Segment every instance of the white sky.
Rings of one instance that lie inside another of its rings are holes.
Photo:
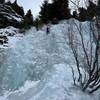
[[[44,0],[17,0],[19,5],[24,7],[25,12],[27,12],[28,9],[31,9],[34,17],[38,16],[39,10],[40,12],[40,7]],[[72,0],[73,1],[75,2],[76,1],[76,4],[78,3],[78,1],[79,1],[79,6],[80,5],[85,5],[84,2],[85,1],[87,0],[85,0]],[[75,6],[71,3],[70,2],[70,7],[74,9],[75,9]],[[15,0],[10,0],[12,2]],[[53,0],[48,0],[50,2]],[[95,1],[97,0],[93,0]],[[6,1],[7,1],[8,0],[6,0]],[[69,1],[70,1],[70,0],[69,0]]]
[[[17,0],[19,5],[23,7],[24,7],[25,12],[27,12],[27,10],[31,9],[33,14],[33,16],[36,16],[34,17],[38,16],[39,10],[40,12],[40,7],[44,0]],[[9,1],[14,2],[16,0],[11,0]],[[50,1],[52,0],[48,0]],[[6,0],[6,1],[7,1],[8,0]]]
[[[31,9],[33,13],[33,16],[37,16],[39,11],[40,11],[40,7],[41,3],[45,0],[18,0],[18,3],[24,7],[26,13],[28,9]]]

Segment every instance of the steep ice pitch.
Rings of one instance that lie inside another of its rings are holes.
[[[26,36],[20,41],[20,45],[18,41],[17,44],[18,46],[13,49],[16,51],[18,56],[20,52],[24,52],[23,58],[26,60],[24,61],[21,59],[20,59],[23,63],[20,65],[22,69],[26,67],[21,65],[25,64],[23,65],[28,64],[27,66],[29,69],[25,72],[29,71],[29,74],[35,73],[36,77],[35,75],[37,81],[32,81],[34,82],[28,81],[23,87],[18,90],[17,90],[14,92],[9,92],[0,98],[0,100],[100,100],[100,92],[96,93],[92,95],[86,94],[88,93],[83,93],[79,88],[74,86],[73,84],[72,73],[70,66],[70,63],[75,69],[75,75],[77,78],[77,72],[76,67],[72,61],[73,61],[73,57],[69,48],[67,44],[66,35],[66,33],[68,30],[69,25],[70,21],[66,21],[62,22],[58,25],[51,26],[51,33],[48,35],[46,35],[45,30],[45,28],[40,31],[37,32],[32,29],[30,31],[26,32]],[[84,23],[84,27],[85,25],[87,23]],[[31,71],[35,70],[34,71],[34,72]],[[23,74],[22,77],[24,76]],[[28,84],[28,89],[27,87]],[[29,85],[30,83],[30,87]]]

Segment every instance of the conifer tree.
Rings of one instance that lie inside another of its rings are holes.
[[[41,19],[43,23],[47,23],[49,19],[49,14],[50,16],[49,11],[49,7],[48,6],[49,4],[47,0],[45,0],[41,7],[41,10],[39,14],[40,14],[40,19]]]
[[[4,4],[11,6],[12,5],[10,0],[9,0]]]
[[[59,20],[66,19],[70,18],[71,14],[70,16],[70,11],[68,7],[69,3],[68,5],[68,0],[53,0],[53,2],[51,4],[47,2],[49,1],[45,0],[41,8],[40,14],[40,18],[44,23],[48,23],[46,22],[51,21],[55,18]]]
[[[98,0],[97,11],[97,15],[100,16],[100,0]]]
[[[53,10],[56,18],[57,17],[60,21],[62,19],[66,19],[70,18],[70,11],[68,7],[69,3],[68,4],[68,0],[53,0],[53,5],[54,9]]]
[[[82,21],[86,21],[87,17],[87,10],[85,8],[81,7],[79,9],[79,20]]]
[[[100,6],[100,0],[98,0],[98,6]]]
[[[17,0],[15,0],[15,2],[11,4],[11,6],[17,14],[22,15],[20,16],[24,17],[24,12],[23,7],[21,7],[17,4]]]
[[[33,16],[31,10],[29,9],[26,14],[24,18],[24,27],[26,28],[30,28],[31,25],[32,27],[33,23]]]
[[[6,3],[5,2],[5,0],[0,0],[0,4]]]
[[[72,17],[76,19],[78,18],[78,16],[77,11],[73,11],[73,13]]]
[[[87,19],[89,20],[93,19],[93,18],[97,13],[96,7],[97,8],[96,4],[95,4],[89,0],[89,6],[87,8]]]

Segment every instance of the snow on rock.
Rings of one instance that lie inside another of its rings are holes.
[[[0,35],[12,36],[19,33],[19,29],[15,28],[11,26],[8,27],[4,28],[1,28],[0,31]]]
[[[0,31],[0,48],[7,48],[8,46],[13,47],[16,43],[16,42],[22,38],[23,36],[24,35],[20,33],[19,34],[20,30],[11,26],[5,28],[1,28]]]
[[[8,42],[7,47],[11,48],[15,48],[17,43],[17,42],[22,40],[24,36],[23,34],[17,34],[12,37],[9,36],[8,38]]]

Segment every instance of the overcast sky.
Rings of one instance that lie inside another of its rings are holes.
[[[40,10],[40,7],[44,0],[17,0],[19,5],[23,6],[26,13],[28,9],[31,9],[33,14],[34,17],[35,15],[35,18],[38,14]],[[12,2],[14,2],[14,0],[9,0]],[[52,0],[48,0],[50,1]]]
[[[18,0],[18,3],[24,7],[25,11],[25,12],[29,9],[31,9],[33,13],[33,16],[37,16],[39,11],[40,11],[40,7],[42,3],[44,0]]]
[[[39,10],[40,12],[40,7],[44,0],[17,0],[19,5],[24,7],[25,12],[27,12],[28,9],[31,9],[32,10],[33,16],[36,16],[34,17],[38,16]],[[74,1],[77,5],[78,1],[81,1],[79,3],[80,5],[84,5],[84,2],[85,0],[71,0]],[[70,2],[71,8],[75,9],[75,5],[74,5],[71,3]],[[9,0],[12,2],[14,2],[14,0]],[[50,3],[52,0],[49,0]],[[93,0],[95,1],[97,0]],[[76,1],[77,2],[75,2],[75,1]],[[69,1],[70,1],[70,0],[69,0]]]

